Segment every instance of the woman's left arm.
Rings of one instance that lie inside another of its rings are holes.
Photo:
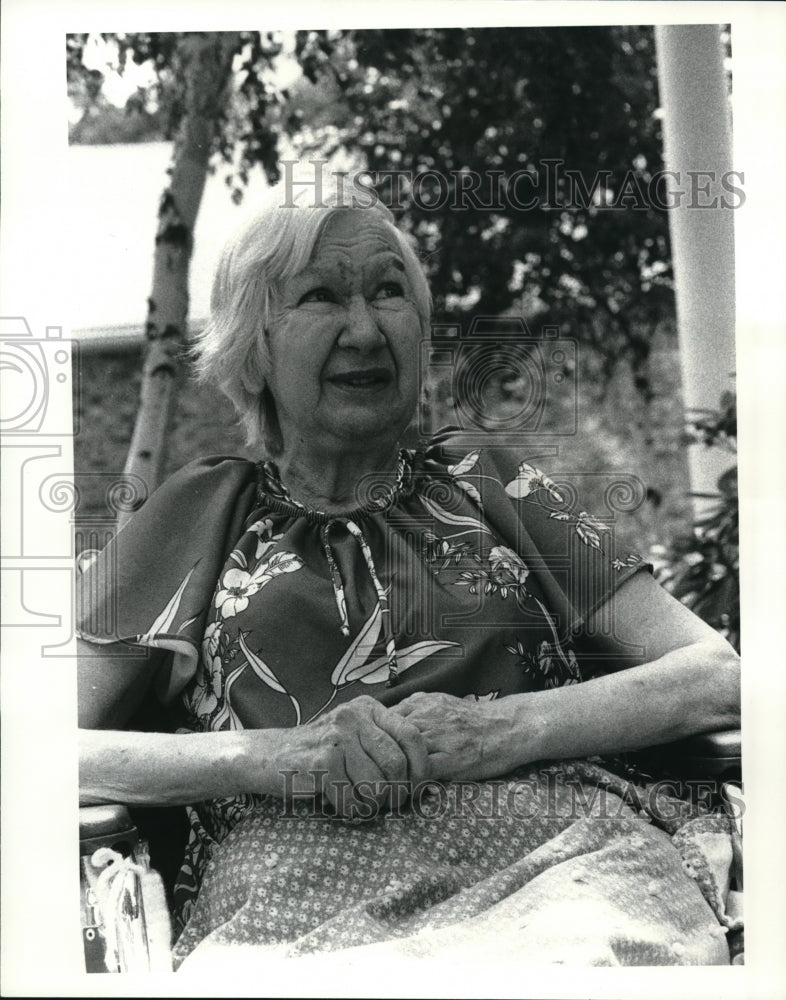
[[[432,776],[445,779],[478,779],[499,775],[532,761],[619,752],[670,742],[696,733],[739,727],[739,657],[723,638],[641,571],[625,582],[595,618],[613,616],[615,638],[643,649],[642,664],[579,684],[527,694],[513,695],[495,701],[471,702],[441,694],[415,694],[400,704],[397,709],[418,726],[426,739]]]

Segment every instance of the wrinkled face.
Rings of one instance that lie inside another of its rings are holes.
[[[362,210],[346,210],[328,218],[306,268],[286,282],[274,301],[267,335],[270,360],[268,383],[275,402],[286,454],[293,447],[350,452],[395,443],[413,415],[418,399],[418,345],[421,337],[419,319],[397,241],[383,221]]]

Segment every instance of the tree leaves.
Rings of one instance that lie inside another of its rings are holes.
[[[539,205],[530,211],[491,210],[464,202],[461,211],[435,211],[409,200],[402,218],[424,251],[438,315],[459,319],[472,289],[480,294],[472,309],[490,314],[534,304],[545,322],[560,324],[561,332],[593,344],[610,370],[622,356],[633,360],[645,391],[644,367],[654,326],[673,311],[666,212],[656,208],[606,210],[606,198],[626,187],[639,198],[662,164],[653,32],[648,27],[600,27],[376,30],[302,33],[296,51],[307,77],[320,86],[341,79],[339,92],[325,92],[331,110],[322,135],[332,149],[337,125],[343,147],[362,156],[370,171],[477,173],[482,180],[481,202],[490,203],[489,171],[533,170],[540,173]],[[590,191],[600,170],[608,175],[596,199],[570,200],[571,191]],[[547,159],[556,165],[552,184],[543,165]],[[377,186],[384,200],[390,201],[390,183]],[[297,132],[303,120],[291,122]]]
[[[739,651],[740,645],[739,526],[737,468],[736,463],[719,476],[718,493],[703,496],[717,502],[693,523],[693,530],[674,539],[656,571],[660,581],[670,592],[721,633]],[[689,440],[693,445],[721,448],[733,455],[736,451],[736,395],[731,391],[722,393],[718,410],[694,413],[689,422]]]

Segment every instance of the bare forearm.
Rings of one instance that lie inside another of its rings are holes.
[[[348,785],[358,781],[420,781],[427,773],[427,751],[419,731],[371,697],[361,696],[309,724],[286,729],[259,729],[179,735],[99,730],[80,730],[80,797],[83,804],[110,802],[155,805],[186,804],[248,792],[279,797],[325,794],[332,802],[336,796],[335,784]]]
[[[698,733],[739,727],[739,659],[729,644],[645,574],[639,573],[628,580],[588,622],[589,633],[613,614],[617,643],[642,649],[649,662],[577,685],[477,702],[434,693],[413,694],[394,709],[415,724],[426,740],[432,777],[451,779],[488,779],[534,761],[613,753],[671,742]]]
[[[651,663],[577,685],[504,699],[496,705],[507,714],[510,735],[501,753],[515,765],[538,759],[575,757],[629,750],[670,742],[700,732],[739,727],[739,667],[735,652],[716,643],[695,643],[667,654]],[[518,744],[514,734],[521,734]]]
[[[120,802],[131,804],[162,805],[185,804],[242,792],[274,793],[280,782],[275,773],[278,730],[209,733],[182,735],[96,730],[80,730],[80,803]],[[257,765],[252,766],[251,742]]]

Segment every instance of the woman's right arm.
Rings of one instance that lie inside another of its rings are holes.
[[[177,735],[122,731],[150,688],[159,661],[154,650],[147,656],[139,655],[137,647],[95,645],[79,642],[80,803],[85,804],[112,802],[152,805],[185,804],[247,792],[284,797],[285,793],[308,794],[320,786],[314,772],[325,772],[325,793],[335,807],[341,800],[340,783],[407,781],[416,784],[428,775],[425,741],[415,726],[369,697],[359,697],[308,725],[289,729],[254,729]],[[350,791],[343,801],[346,809],[356,803]]]
[[[199,734],[195,736],[177,736],[164,733],[130,732],[123,730],[148,693],[163,651],[119,644],[96,645],[77,639],[79,724],[80,804],[119,802],[130,804],[163,805],[182,804],[239,791],[238,761],[240,749],[237,733]]]
[[[179,805],[251,791],[282,796],[283,780],[274,773],[278,730],[250,730],[180,735],[157,733],[82,729],[80,733],[79,751],[80,765],[80,805],[110,802],[150,805]]]

